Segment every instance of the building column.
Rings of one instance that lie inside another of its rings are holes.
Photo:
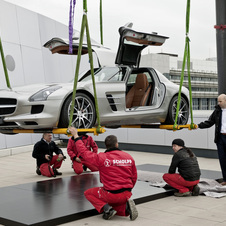
[[[226,94],[226,48],[226,1],[224,0],[216,0],[216,25],[214,26],[216,29],[217,58],[218,76],[218,93],[220,94],[224,93]]]

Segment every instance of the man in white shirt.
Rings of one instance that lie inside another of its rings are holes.
[[[215,108],[214,112],[210,115],[209,119],[205,121],[198,124],[198,128],[203,129],[205,128],[209,128],[215,124],[215,137],[214,142],[216,143],[217,147],[219,160],[221,168],[223,179],[222,185],[226,185],[226,95],[222,94],[218,96],[218,104]]]

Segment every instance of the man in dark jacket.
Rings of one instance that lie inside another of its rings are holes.
[[[44,133],[42,139],[35,144],[33,150],[32,157],[36,158],[37,163],[37,167],[36,174],[41,175],[49,177],[54,177],[57,175],[62,175],[62,173],[58,172],[58,170],[61,166],[64,156],[62,150],[56,145],[54,141],[52,141],[52,134],[50,133]],[[57,155],[53,155],[53,151],[55,154]]]
[[[184,142],[182,139],[175,139],[172,143],[172,149],[173,149],[175,153],[172,159],[171,165],[170,165],[168,173],[164,174],[163,177],[167,184],[179,190],[180,191],[173,194],[176,196],[180,197],[189,196],[191,195],[195,196],[199,195],[199,189],[198,185],[201,173],[199,167],[197,159],[193,152],[189,149],[185,147]],[[177,168],[179,173],[175,173]]]
[[[198,124],[198,128],[203,129],[212,127],[215,123],[215,135],[214,142],[216,143],[218,152],[219,160],[222,172],[223,178],[223,182],[220,184],[225,185],[226,185],[226,95],[222,94],[218,96],[218,104],[213,112],[210,116],[208,120],[205,121]]]
[[[98,168],[100,176],[100,180],[104,187],[99,187],[91,188],[85,191],[84,194],[87,198],[97,210],[100,213],[104,212],[103,217],[106,221],[110,219],[116,214],[122,216],[130,216],[131,221],[137,219],[138,213],[134,201],[130,198],[132,194],[131,192],[137,180],[137,171],[134,160],[131,155],[125,152],[121,151],[118,147],[118,142],[116,137],[112,135],[106,137],[105,141],[105,145],[107,150],[98,154],[89,151],[78,135],[76,128],[70,127],[69,130],[73,136],[76,148],[78,150],[79,154],[84,160],[88,161]]]

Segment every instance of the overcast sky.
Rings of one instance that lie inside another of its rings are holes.
[[[119,39],[118,28],[128,22],[133,22],[133,29],[137,31],[142,31],[148,33],[155,32],[170,37],[162,47],[149,47],[148,51],[153,53],[162,52],[177,54],[181,57],[183,57],[185,42],[185,30],[186,8],[187,0],[114,0],[102,0],[103,4],[103,23],[104,45],[116,51]],[[190,40],[191,58],[198,59],[205,59],[211,57],[216,57],[216,33],[214,26],[216,23],[215,0],[191,0],[190,21],[190,30],[189,34]],[[5,0],[49,17],[62,23],[68,25],[69,21],[69,12],[70,0]],[[88,12],[88,19],[91,38],[100,42],[99,7],[100,0],[87,0]],[[76,30],[80,30],[83,10],[83,0],[76,0],[74,27]]]

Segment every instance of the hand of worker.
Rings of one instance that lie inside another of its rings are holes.
[[[45,160],[46,158],[49,162],[51,158],[50,159],[50,155],[46,154],[45,156]]]
[[[65,157],[61,154],[59,154],[58,157],[59,161],[63,160],[64,158]]]
[[[77,129],[74,127],[70,127],[68,128],[70,133],[72,134],[74,138],[78,138],[79,137],[78,134]]]
[[[77,157],[76,156],[76,160],[75,158],[76,162],[81,163],[81,159]]]

